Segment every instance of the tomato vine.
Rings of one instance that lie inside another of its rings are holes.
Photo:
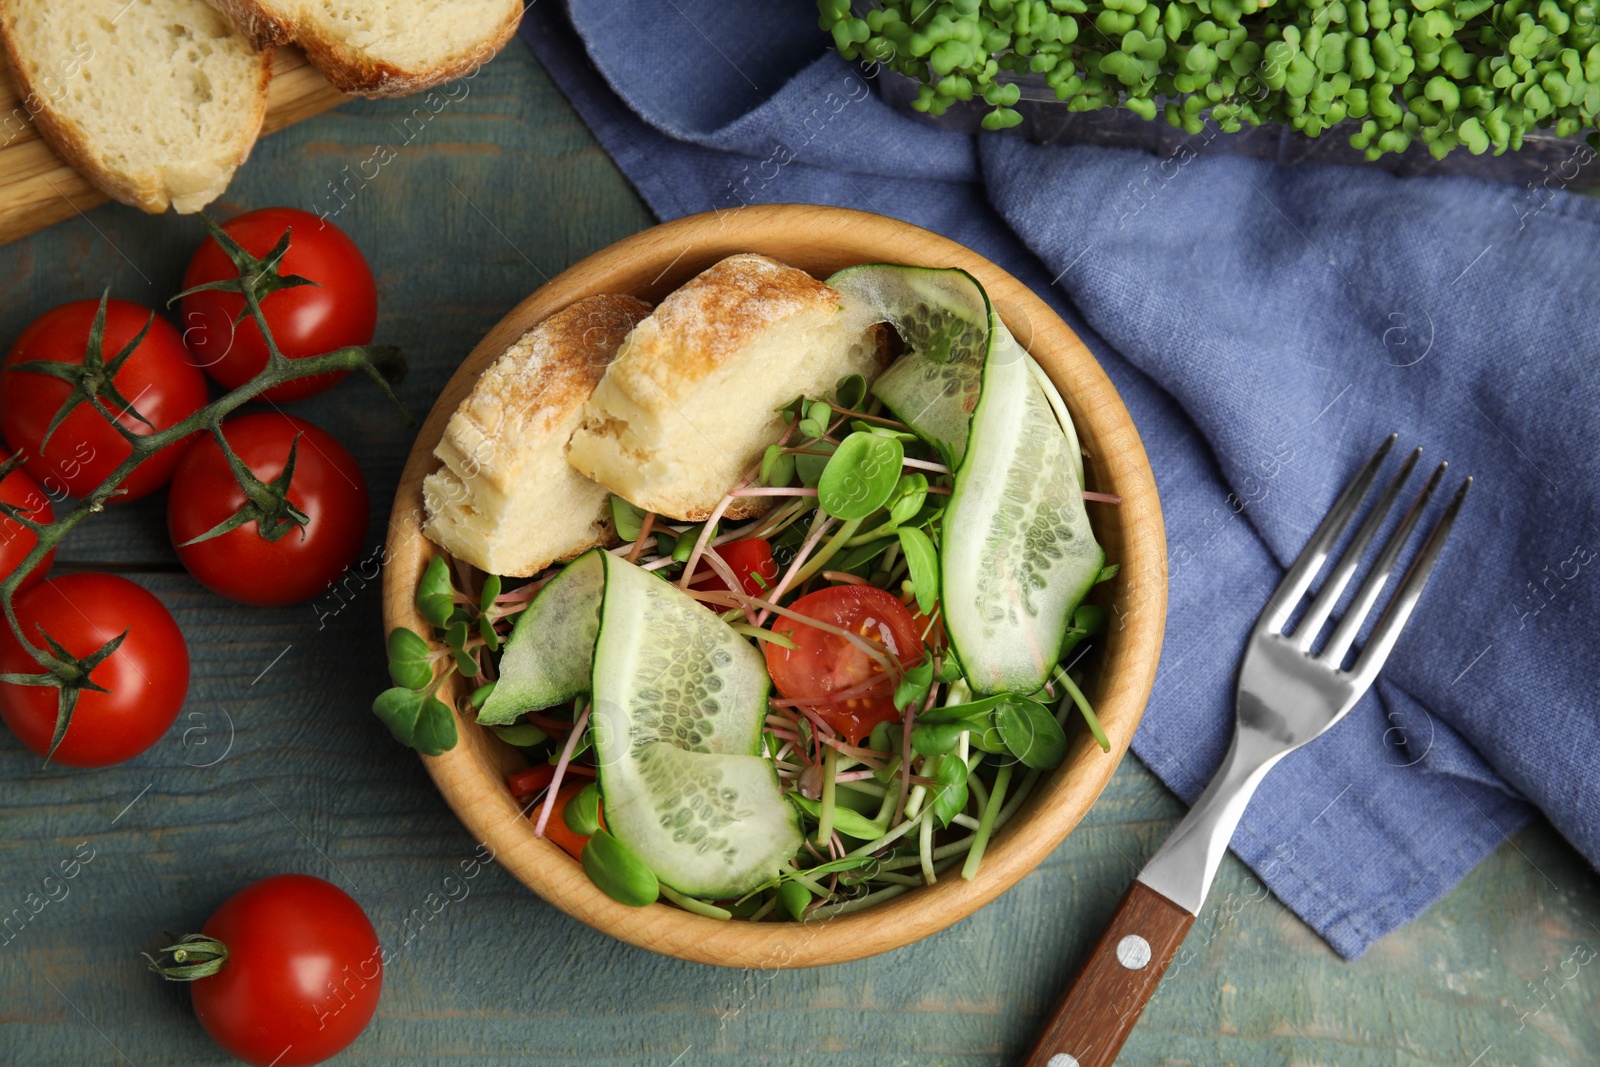
[[[230,522],[237,525],[260,520],[263,535],[275,539],[305,520],[284,498],[292,467],[271,484],[261,483],[239,459],[220,430],[225,416],[277,385],[323,374],[362,370],[377,385],[408,426],[414,422],[391,387],[404,376],[405,363],[398,347],[378,345],[348,346],[320,355],[290,359],[280,350],[260,306],[263,299],[277,290],[318,283],[296,275],[281,275],[277,269],[292,238],[288,230],[267,256],[253,257],[209,218],[200,216],[211,235],[239,271],[237,277],[196,287],[173,298],[174,302],[201,288],[240,293],[252,318],[264,339],[268,357],[263,371],[165,429],[143,434],[122,424],[105,401],[109,399],[148,427],[149,423],[118,394],[110,379],[144,337],[144,332],[109,361],[100,349],[108,297],[103,295],[80,378],[50,424],[53,431],[77,405],[88,404],[126,440],[131,452],[96,488],[49,522],[34,519],[35,510],[0,500],[0,514],[33,534],[36,542],[26,556],[0,582],[0,608],[11,631],[42,670],[37,674],[0,674],[2,683],[56,687],[59,691],[57,720],[46,758],[47,762],[62,741],[81,690],[104,690],[89,680],[92,669],[116,651],[127,631],[85,656],[74,656],[47,634],[42,634],[49,650],[38,648],[24,632],[15,610],[13,598],[26,578],[70,532],[119,494],[119,487],[136,468],[159,451],[198,432],[208,432],[218,444],[249,501]],[[37,361],[16,365],[13,370],[62,376],[58,368]],[[20,451],[0,464],[0,481],[21,466],[26,456]]]

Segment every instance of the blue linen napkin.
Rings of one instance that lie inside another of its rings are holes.
[[[1539,809],[1592,863],[1600,859],[1600,699],[1600,518],[1598,514],[1600,203],[1561,190],[1594,156],[1585,150],[1535,188],[1310,166],[1291,168],[1223,155],[1200,133],[1170,156],[938,131],[887,108],[870,89],[873,71],[829,53],[808,0],[572,0],[530,7],[522,30],[541,60],[654,211],[664,219],[746,203],[812,202],[875,210],[940,232],[995,260],[1047,300],[1084,339],[1114,381],[1140,429],[1162,495],[1169,547],[1169,611],[1163,662],[1133,750],[1184,800],[1193,801],[1221,759],[1232,730],[1232,691],[1238,656],[1260,607],[1348,477],[1390,431],[1425,449],[1422,473],[1442,457],[1452,462],[1443,497],[1469,472],[1477,481],[1442,562],[1376,688],[1329,737],[1289,757],[1257,793],[1232,846],[1286,904],[1348,958],[1423,911]]]

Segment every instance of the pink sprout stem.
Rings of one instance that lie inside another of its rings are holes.
[[[585,708],[568,735],[534,828],[535,837],[543,837],[553,809],[556,796],[564,778],[579,738],[587,724],[592,707],[591,703]]]
[[[729,496],[736,498],[759,497],[815,497],[819,494],[816,488],[797,487],[748,487],[730,491]]]
[[[1120,495],[1088,491],[1086,490],[1082,492],[1082,496],[1085,501],[1094,501],[1120,505],[1123,499]]]

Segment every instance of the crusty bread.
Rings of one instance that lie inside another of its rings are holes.
[[[524,8],[521,0],[210,0],[260,47],[296,41],[332,84],[345,91],[375,96],[412,94],[467,74],[497,53],[516,31]]]
[[[552,315],[524,335],[492,363],[450,419],[434,454],[445,464],[424,479],[425,535],[459,558],[487,572],[509,576],[530,576],[557,560],[571,558],[610,537],[609,492],[575,472],[563,459],[564,447],[590,395],[630,329],[650,312],[649,305],[632,297],[603,295],[585,298]]]
[[[890,359],[888,330],[875,325],[843,295],[800,270],[759,255],[741,254],[720,261],[669,295],[631,334],[585,407],[581,423],[568,448],[568,461],[580,472],[638,506],[680,520],[703,520],[781,434],[784,420],[775,410],[800,395],[829,399],[839,378],[858,372],[870,382]],[[742,498],[724,513],[733,519],[757,514],[772,502],[770,498]]]
[[[0,26],[14,79],[42,135],[61,156],[110,197],[148,211],[195,212],[219,196],[251,150],[266,113],[272,54],[256,48],[202,0],[0,0]]]

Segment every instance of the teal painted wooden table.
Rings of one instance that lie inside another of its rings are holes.
[[[448,893],[445,881],[475,850],[412,754],[396,745],[367,709],[384,682],[378,584],[351,578],[342,594],[279,611],[246,609],[209,595],[179,569],[164,536],[160,501],[119,508],[75,533],[56,566],[120,570],[152,588],[170,605],[192,644],[194,680],[180,723],[151,751],[124,766],[91,772],[42,767],[9,736],[0,737],[0,915],[14,915],[0,942],[0,1064],[18,1067],[227,1063],[191,1017],[186,990],[145,973],[138,955],[169,929],[193,929],[244,883],[278,871],[307,871],[341,884],[364,905],[393,956],[377,1019],[339,1063],[585,1064],[636,1067],[803,1063],[817,1067],[1006,1064],[1019,1054],[1136,871],[1183,809],[1131,756],[1078,831],[1036,873],[979,915],[913,947],[855,964],[807,972],[743,972],[679,963],[610,940],[552,910],[493,865]],[[1600,899],[1600,877],[1543,824],[1514,836],[1435,909],[1352,965],[1341,961],[1230,857],[1203,917],[1123,1054],[1125,1064],[1562,1065],[1600,1062]],[[355,102],[262,142],[217,213],[279,203],[329,208],[371,256],[381,287],[380,339],[405,345],[413,365],[400,395],[419,416],[478,337],[519,299],[572,261],[653,221],[522,44],[514,43],[457,100],[432,116],[409,101]],[[0,250],[0,340],[51,305],[101,291],[154,305],[174,293],[200,224],[111,206]],[[339,434],[362,461],[377,504],[367,543],[375,551],[410,436],[371,389],[354,381],[295,410]],[[32,913],[44,879],[72,855],[92,855],[61,898]],[[395,151],[367,182],[358,177],[381,144]]]

